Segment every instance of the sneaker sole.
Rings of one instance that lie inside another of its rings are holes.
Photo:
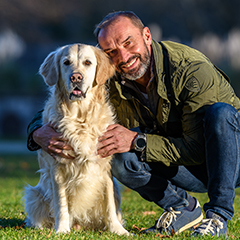
[[[181,228],[175,233],[176,235],[179,234],[184,231],[196,225],[201,222],[203,218],[203,214],[201,212],[201,214],[198,218],[191,222],[185,225]]]

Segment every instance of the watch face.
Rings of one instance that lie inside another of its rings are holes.
[[[137,145],[140,149],[141,148],[145,147],[146,143],[146,142],[143,138],[139,138],[137,141]]]

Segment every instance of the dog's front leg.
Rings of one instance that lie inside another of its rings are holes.
[[[70,224],[68,208],[68,203],[66,194],[66,190],[64,186],[62,179],[63,176],[58,172],[57,168],[53,168],[51,176],[52,176],[53,192],[54,209],[55,221],[55,228],[57,233],[62,233],[71,231],[70,230]]]
[[[119,218],[120,213],[119,206],[116,206],[118,200],[115,201],[116,193],[118,190],[119,189],[114,189],[115,187],[111,178],[110,176],[107,180],[106,195],[105,202],[106,200],[105,208],[106,206],[106,217],[105,215],[106,224],[108,227],[110,232],[117,233],[115,234],[122,235],[129,235],[129,232],[123,227],[120,219]]]

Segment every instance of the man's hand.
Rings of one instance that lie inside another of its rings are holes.
[[[34,131],[33,134],[33,140],[45,151],[50,154],[54,159],[56,155],[58,155],[62,157],[70,159],[73,159],[73,157],[69,155],[64,154],[62,150],[73,150],[71,146],[67,144],[67,139],[64,139],[61,133],[58,133],[54,127],[49,123],[47,123],[40,128]]]
[[[137,134],[137,133],[130,130],[118,124],[108,125],[107,131],[102,135],[104,136],[99,137],[98,148],[98,154],[102,157],[106,157],[116,153],[121,153],[130,151],[132,146],[132,143]]]

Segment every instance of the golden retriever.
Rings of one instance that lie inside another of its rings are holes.
[[[111,175],[111,157],[102,158],[96,154],[98,137],[102,135],[109,124],[114,124],[114,113],[108,100],[105,82],[114,75],[115,71],[113,64],[103,51],[93,46],[80,44],[64,46],[49,54],[40,67],[39,71],[47,85],[51,86],[50,91],[50,96],[46,103],[43,114],[43,124],[50,122],[58,129],[69,142],[73,149],[72,155],[74,160],[65,159],[58,156],[54,158],[40,148],[38,155],[40,178],[39,182],[35,187],[27,186],[25,192],[25,210],[27,214],[26,222],[28,226],[42,228],[42,227],[55,228],[57,233],[68,232],[75,226],[79,226],[83,229],[107,229],[112,233],[129,235],[128,231],[122,226],[122,216],[120,210],[120,196],[116,184]]]

